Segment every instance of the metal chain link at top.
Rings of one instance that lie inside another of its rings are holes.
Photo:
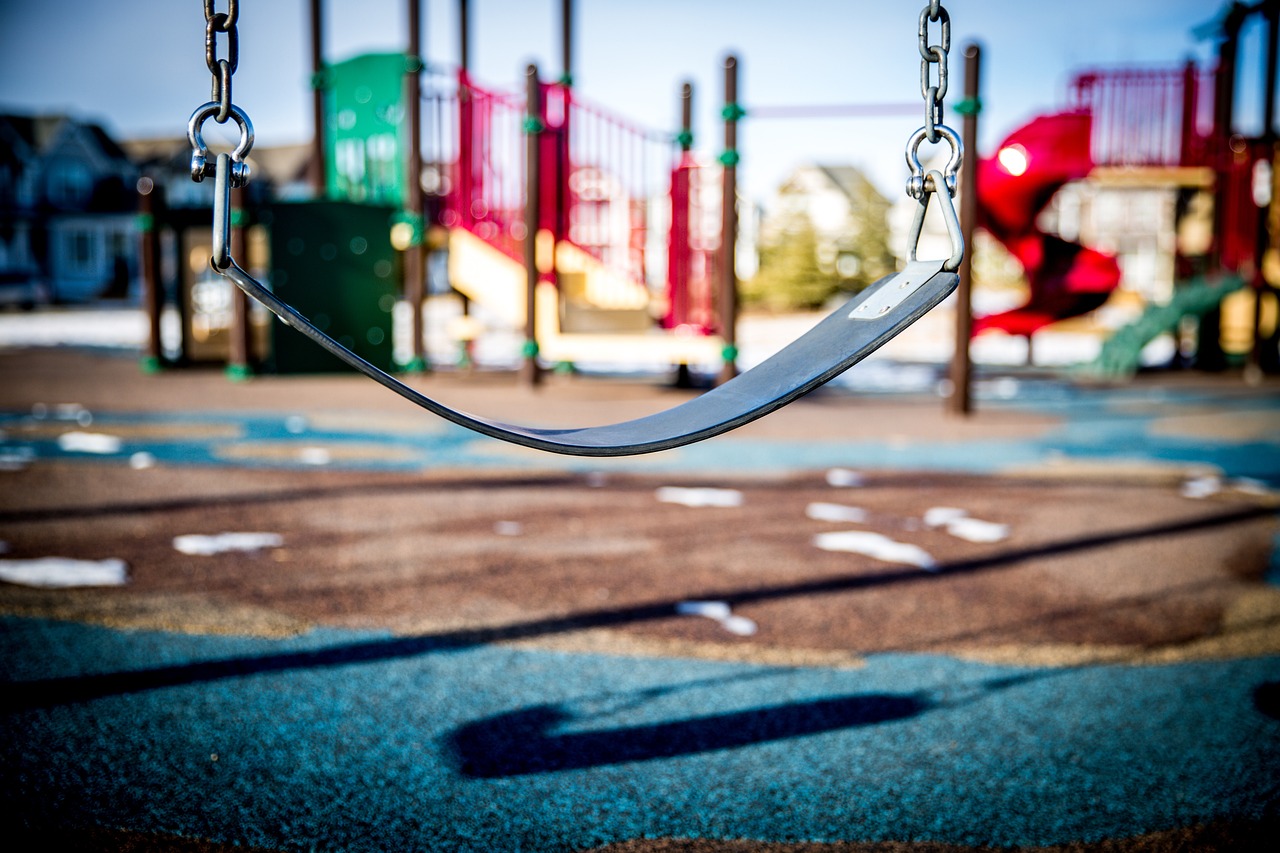
[[[954,195],[962,154],[959,136],[944,124],[943,102],[948,90],[948,55],[951,45],[950,15],[939,0],[930,0],[919,15],[917,33],[919,54],[921,58],[920,74],[921,92],[925,102],[925,124],[911,136],[907,144],[906,155],[912,174],[907,183],[907,193],[918,200],[928,194],[944,188],[949,195]],[[949,144],[952,150],[944,175],[945,187],[933,186],[932,174],[927,176],[918,156],[919,145],[925,139],[934,144],[944,140]],[[939,42],[930,44],[930,22],[940,23]],[[930,68],[935,64],[938,70],[935,80]]]
[[[216,12],[214,0],[204,0],[204,11],[206,23],[205,40],[205,50],[206,64],[212,76],[211,101],[219,104],[219,110],[214,119],[219,123],[225,123],[230,115],[232,77],[238,66],[238,33],[236,27],[238,16],[238,0],[230,0],[227,12]],[[220,33],[225,35],[227,40],[227,59],[218,59],[217,40]]]
[[[933,2],[920,13],[918,27],[918,45],[921,58],[921,93],[926,102],[926,127],[929,131],[929,142],[934,143],[939,142],[933,126],[943,123],[943,101],[948,89],[948,54],[951,43],[950,20],[949,15],[939,2]],[[931,45],[929,41],[929,24],[932,21],[941,23],[940,43]],[[938,65],[937,83],[932,82],[930,65]]]

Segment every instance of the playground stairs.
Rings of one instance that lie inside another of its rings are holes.
[[[1096,359],[1080,368],[1081,375],[1095,379],[1116,380],[1130,377],[1138,370],[1143,349],[1160,335],[1175,332],[1183,317],[1199,317],[1220,306],[1223,300],[1243,286],[1243,280],[1229,276],[1217,279],[1195,278],[1178,285],[1171,300],[1166,303],[1149,305],[1135,321],[1117,330],[1104,342]]]
[[[650,311],[651,297],[646,287],[612,271],[585,250],[564,241],[555,248],[558,286],[545,281],[536,288],[536,333],[540,357],[551,363],[719,365],[725,344],[719,336],[671,333],[658,328]],[[523,264],[465,229],[455,228],[449,232],[449,278],[453,287],[508,328],[523,329],[526,316],[526,274]]]

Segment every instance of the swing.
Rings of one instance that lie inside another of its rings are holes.
[[[918,201],[908,242],[909,261],[902,270],[878,280],[768,360],[715,388],[674,408],[630,421],[584,428],[548,429],[503,423],[456,410],[408,386],[344,347],[242,269],[229,255],[230,189],[249,180],[245,159],[254,137],[249,118],[230,102],[230,70],[208,49],[206,58],[214,77],[214,99],[198,108],[188,123],[193,180],[215,177],[212,267],[280,319],[359,372],[437,416],[487,436],[531,448],[568,455],[595,457],[636,455],[672,449],[725,433],[777,410],[827,382],[868,356],[929,311],[956,289],[964,245],[952,198],[963,153],[958,135],[940,122],[946,85],[946,55],[950,33],[948,12],[935,0],[919,15],[922,90],[926,101],[926,125],[914,133],[906,146],[906,160],[912,171],[907,190]],[[942,260],[920,260],[915,257],[930,196],[937,196],[951,244],[951,256]],[[231,154],[220,153],[212,164],[200,128],[209,117],[234,119],[240,130],[240,142]],[[918,157],[919,144],[926,138],[935,143],[944,138],[952,150],[945,171],[924,171]],[[234,29],[234,12],[213,14],[207,2],[207,46],[214,32]],[[942,46],[926,44],[928,21],[942,21]],[[929,86],[929,63],[939,63],[939,85]]]

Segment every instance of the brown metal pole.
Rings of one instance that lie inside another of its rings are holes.
[[[243,380],[251,377],[250,354],[249,309],[248,297],[240,288],[231,286],[232,306],[227,374],[232,380]],[[245,203],[247,195],[244,187],[232,189],[231,202],[232,206],[231,215],[230,251],[232,256],[240,259],[246,266],[250,263],[246,254]]]
[[[524,249],[523,254],[526,271],[526,308],[525,339],[520,376],[522,384],[532,388],[541,382],[541,373],[538,363],[538,352],[536,314],[536,294],[539,278],[537,251],[540,207],[540,186],[541,96],[537,65],[531,64],[526,68],[526,192]]]
[[[962,234],[966,250],[959,268],[959,284],[956,295],[955,314],[955,349],[950,368],[952,391],[947,407],[955,415],[968,416],[972,411],[972,398],[971,389],[972,367],[970,344],[972,333],[972,260],[974,249],[974,232],[977,216],[977,159],[978,115],[980,111],[980,84],[981,50],[979,45],[971,43],[965,47],[963,54],[965,61],[964,97],[967,108],[964,112],[961,135],[966,158],[961,175],[961,201],[960,218]]]
[[[1253,343],[1245,376],[1252,381],[1259,381],[1267,369],[1275,369],[1275,357],[1263,352],[1266,344],[1263,333],[1263,300],[1265,295],[1274,295],[1275,291],[1264,277],[1264,262],[1268,248],[1275,245],[1274,222],[1270,212],[1276,209],[1274,193],[1277,182],[1273,172],[1272,183],[1272,202],[1259,210],[1255,253],[1254,290]],[[1275,106],[1277,90],[1277,73],[1280,68],[1280,0],[1270,0],[1263,10],[1267,27],[1267,54],[1264,83],[1262,140],[1269,145],[1266,153],[1273,168],[1277,165],[1276,147]]]
[[[471,97],[470,92],[464,88],[459,90],[459,145],[458,160],[460,168],[468,170],[472,168],[470,156],[464,155],[464,151],[469,151],[472,144],[472,125],[465,119],[472,114],[462,106],[461,101]],[[469,0],[458,0],[459,67],[464,77],[469,74],[470,45],[469,12]],[[470,316],[470,299],[460,291],[455,291],[461,301],[461,311],[464,316]],[[469,365],[471,361],[471,349],[472,343],[468,341],[464,358]],[[470,183],[469,179],[463,183],[463,187],[469,191]],[[464,195],[464,204],[469,207],[471,200]]]
[[[460,51],[459,65],[461,69],[465,71],[469,70],[469,0],[458,0]]]
[[[313,102],[313,134],[311,143],[310,180],[315,197],[324,197],[326,189],[325,140],[324,115],[324,80],[322,0],[310,0],[311,55]]]
[[[410,307],[411,320],[412,358],[406,369],[416,372],[427,370],[424,336],[425,263],[425,208],[422,184],[421,83],[421,0],[408,0],[408,38],[405,83],[406,115],[409,127],[405,207],[414,228],[414,236],[405,253],[405,297]]]
[[[737,122],[741,112],[737,102],[738,94],[738,60],[731,54],[724,60],[725,124],[725,149],[721,156],[722,169],[722,222],[720,248],[719,322],[721,335],[724,341],[723,365],[718,377],[719,384],[726,382],[737,375],[736,327],[738,308],[736,268],[737,210],[736,164],[739,158],[737,150]]]
[[[573,0],[562,0],[561,16],[562,20],[562,82],[566,85],[572,85],[573,79],[572,67],[573,45]]]
[[[161,318],[164,301],[161,258],[160,231],[160,220],[164,205],[163,188],[150,177],[143,177],[138,182],[140,209],[139,226],[142,233],[141,262],[143,285],[143,299],[148,318],[148,333],[145,354],[142,361],[142,369],[150,374],[163,368],[163,353],[161,335]]]

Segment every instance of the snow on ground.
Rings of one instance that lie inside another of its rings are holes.
[[[146,314],[139,307],[57,307],[28,312],[0,312],[0,347],[87,346],[141,351],[147,336]],[[839,380],[863,390],[933,391],[938,375],[931,366],[946,363],[953,353],[953,314],[949,303],[942,304]],[[819,322],[822,313],[777,315],[744,314],[739,323],[740,366],[745,369],[765,360]],[[1100,342],[1095,335],[1046,330],[1035,336],[1035,363],[1049,367],[1090,361],[1097,353]],[[425,321],[429,358],[436,364],[456,364],[461,349],[448,332],[460,312],[454,300],[437,298],[428,302]],[[518,365],[523,335],[514,330],[497,328],[480,313],[477,318],[485,332],[475,341],[472,354],[477,366],[496,368]],[[971,349],[976,364],[1020,365],[1026,362],[1025,340],[996,334],[978,338]],[[175,309],[169,307],[162,317],[162,341],[165,354],[177,354],[181,326]],[[400,361],[408,361],[408,311],[401,305],[394,315],[395,354]],[[611,372],[650,371],[661,366],[638,362],[631,365],[610,365]]]

